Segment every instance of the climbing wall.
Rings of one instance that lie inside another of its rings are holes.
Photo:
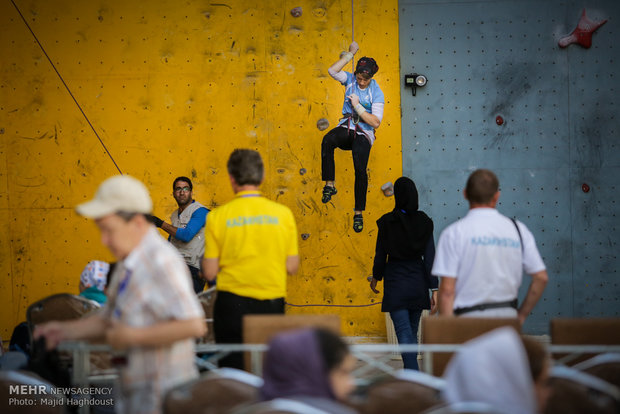
[[[417,182],[423,207],[435,219],[437,239],[444,227],[467,214],[468,205],[462,194],[467,177],[476,168],[494,169],[500,179],[501,193],[499,210],[524,222],[533,233],[548,269],[550,280],[543,297],[524,327],[527,332],[545,333],[551,318],[559,316],[569,317],[620,316],[618,264],[617,252],[620,239],[617,231],[620,209],[616,201],[620,174],[618,99],[620,58],[617,42],[619,32],[620,6],[616,1],[514,1],[475,1],[399,1],[401,74],[420,73],[428,77],[428,85],[417,89],[416,97],[401,83],[403,119],[403,172]],[[592,48],[587,49],[575,44],[561,49],[557,41],[576,27],[584,7],[592,21],[609,19],[593,36]],[[527,275],[519,297],[524,298],[529,280]]]
[[[383,197],[380,186],[401,176],[400,105],[397,1],[354,1],[353,11],[350,1],[224,1],[220,2],[156,0],[147,2],[110,0],[98,2],[5,0],[0,5],[0,45],[4,53],[0,65],[0,213],[0,301],[2,305],[0,335],[7,340],[14,325],[24,319],[27,305],[54,292],[77,292],[79,273],[90,259],[113,260],[101,243],[94,223],[74,214],[74,205],[91,198],[101,180],[120,172],[143,179],[154,199],[155,214],[166,218],[176,207],[170,190],[173,178],[182,174],[193,178],[195,198],[212,209],[233,198],[225,166],[229,153],[238,146],[259,149],[266,162],[265,196],[290,206],[297,220],[302,263],[299,275],[289,278],[290,313],[338,313],[342,316],[344,334],[358,336],[386,336],[377,296],[371,293],[365,278],[370,274],[376,234],[374,221],[392,207],[393,200]],[[376,77],[386,96],[386,112],[368,166],[370,178],[365,231],[359,235],[352,232],[353,170],[349,152],[336,154],[338,195],[327,206],[320,203],[320,144],[324,132],[317,130],[317,121],[325,117],[333,128],[341,111],[344,89],[327,75],[327,69],[352,40],[352,14],[360,54],[376,57],[381,69]],[[289,11],[300,6],[303,13],[296,18]]]

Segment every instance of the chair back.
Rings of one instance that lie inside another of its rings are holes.
[[[215,342],[214,337],[213,322],[214,306],[215,300],[217,296],[217,290],[214,286],[202,292],[197,295],[199,301],[203,309],[205,315],[207,327],[207,331],[204,337],[200,338],[200,343],[205,343],[210,344]]]
[[[31,339],[33,330],[36,325],[52,321],[64,321],[78,319],[101,308],[101,306],[95,302],[76,295],[63,293],[52,295],[35,302],[28,307],[26,314],[28,327],[30,328]],[[110,354],[102,352],[91,352],[90,363],[94,372],[111,369]],[[61,352],[61,359],[70,363],[71,359],[66,352]]]
[[[573,366],[576,369],[604,380],[605,381],[620,388],[620,354],[601,354]]]
[[[545,410],[546,414],[558,413],[567,414],[610,414],[620,412],[620,389],[600,379],[575,369],[564,366],[556,366],[551,369],[550,378],[551,393]]]
[[[265,344],[269,342],[273,336],[281,332],[295,329],[313,327],[318,328],[318,327],[327,329],[339,335],[340,333],[340,319],[338,315],[297,314],[293,315],[270,314],[268,315],[245,315],[243,319],[243,341],[247,344]],[[250,353],[245,352],[245,365],[246,369],[251,368],[251,358]]]
[[[237,406],[250,403],[257,402],[259,398],[258,390],[262,384],[262,379],[247,372],[230,368],[224,368],[208,372],[196,380],[175,387],[166,394],[164,401],[164,413],[169,414],[228,414]]]
[[[416,414],[441,403],[440,394],[444,386],[444,380],[418,371],[404,370],[394,376],[372,384],[366,389],[365,397],[359,404],[355,404],[355,408],[362,414]]]
[[[492,330],[504,326],[512,326],[516,331],[520,333],[520,324],[517,318],[477,318],[445,316],[431,316],[423,318],[422,331],[423,329],[422,340],[424,344],[461,344]],[[429,373],[438,376],[443,375],[444,370],[453,353],[434,353],[433,356],[432,372]]]
[[[422,414],[504,414],[505,411],[483,402],[458,402],[460,403],[443,404],[433,407],[421,413]]]
[[[59,414],[65,412],[63,403],[64,395],[57,395],[52,392],[52,385],[34,374],[22,371],[0,371],[0,412],[7,414],[21,414],[25,412],[33,414]],[[29,401],[33,405],[24,405],[13,403],[11,399],[16,399],[20,401]]]
[[[78,319],[90,312],[100,308],[100,306],[95,302],[76,295],[62,293],[52,295],[35,302],[28,307],[26,313],[28,325],[32,329],[35,325],[52,321],[62,321]]]
[[[273,400],[261,402],[243,407],[233,412],[233,414],[333,414],[333,412],[324,410],[313,406],[301,401],[283,398],[279,398]]]
[[[620,318],[553,318],[550,323],[551,345],[620,345]],[[574,358],[566,362],[569,366],[586,360],[593,357],[596,354],[585,354],[578,358]],[[565,354],[554,353],[552,357],[557,360],[565,357]]]

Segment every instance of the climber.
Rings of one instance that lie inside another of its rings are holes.
[[[371,147],[375,139],[375,129],[379,127],[383,116],[384,102],[384,96],[378,84],[373,78],[379,68],[374,59],[369,57],[363,57],[358,60],[354,74],[342,70],[344,66],[353,59],[354,54],[360,49],[356,42],[352,42],[349,47],[349,51],[341,53],[340,59],[328,69],[328,73],[345,87],[345,98],[342,110],[343,116],[336,127],[329,131],[324,137],[322,143],[322,179],[325,183],[322,194],[322,202],[327,204],[337,192],[335,185],[335,171],[334,152],[335,148],[352,151],[355,174],[354,194],[355,200],[353,227],[354,231],[358,233],[363,230],[363,213],[365,209],[368,178],[366,171]]]

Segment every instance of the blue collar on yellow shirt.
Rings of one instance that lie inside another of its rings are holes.
[[[241,191],[236,194],[236,197],[257,197],[261,196],[261,192],[257,190],[251,190],[247,191]]]

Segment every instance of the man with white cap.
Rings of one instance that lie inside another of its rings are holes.
[[[140,181],[128,176],[114,176],[101,183],[94,199],[75,208],[80,215],[94,219],[101,233],[101,241],[119,261],[109,291],[109,299],[102,311],[84,319],[65,322],[53,322],[35,327],[34,338],[45,337],[48,348],[53,348],[62,340],[104,340],[115,348],[127,350],[127,361],[120,373],[122,395],[116,412],[133,413],[161,413],[161,404],[166,391],[178,384],[196,378],[198,374],[194,362],[194,338],[205,334],[204,314],[193,291],[187,267],[173,246],[165,241],[144,215],[152,212],[152,202],[147,189]]]

